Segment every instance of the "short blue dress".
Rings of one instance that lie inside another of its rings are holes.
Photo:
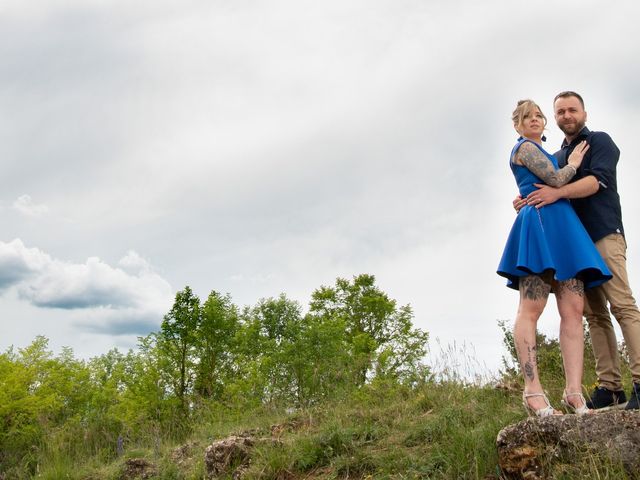
[[[496,273],[508,279],[507,286],[514,289],[519,289],[519,279],[525,276],[551,271],[555,279],[559,281],[577,278],[583,281],[585,288],[593,288],[613,277],[573,209],[569,201],[565,199],[561,199],[538,209],[533,206],[526,206],[521,209],[512,227]],[[510,165],[523,198],[536,189],[533,183],[545,183],[524,166],[518,165],[512,161],[517,151],[523,143],[528,141],[536,145],[551,162],[557,171],[557,160],[539,145],[527,139],[520,139],[511,152]]]

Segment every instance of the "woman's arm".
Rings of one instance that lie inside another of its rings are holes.
[[[566,184],[575,176],[577,169],[580,165],[583,157],[589,147],[584,141],[575,148],[566,166],[556,171],[550,160],[542,153],[540,149],[530,142],[524,142],[515,154],[514,161],[516,164],[523,165],[540,178],[546,184],[555,187],[560,187]]]

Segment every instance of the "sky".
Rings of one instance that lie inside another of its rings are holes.
[[[157,331],[177,292],[188,285],[203,299],[213,290],[229,294],[239,307],[283,293],[306,308],[313,290],[362,273],[375,274],[378,286],[401,305],[412,305],[415,325],[429,332],[431,352],[457,352],[491,372],[499,368],[503,351],[499,321],[513,321],[519,297],[494,273],[515,214],[510,204],[517,192],[507,159],[517,136],[509,119],[518,99],[534,98],[549,118],[547,149],[555,151],[563,138],[552,120],[552,97],[562,90],[576,90],[584,96],[590,129],[607,131],[622,151],[618,174],[628,246],[629,274],[632,288],[640,283],[640,157],[634,142],[640,122],[640,40],[637,30],[640,2],[623,0],[609,6],[594,0],[541,1],[337,0],[137,0],[0,0],[0,350],[25,347],[39,334],[47,337],[54,352],[67,345],[82,359],[136,346],[138,336]],[[538,324],[542,331],[555,337],[560,323],[552,301]]]

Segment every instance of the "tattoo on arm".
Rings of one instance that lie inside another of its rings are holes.
[[[555,187],[559,187],[565,185],[572,179],[576,172],[574,168],[568,165],[556,171],[550,160],[534,145],[530,142],[526,142],[521,145],[516,154],[514,160],[519,164],[523,165],[540,178],[546,184]]]

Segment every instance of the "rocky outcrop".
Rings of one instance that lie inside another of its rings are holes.
[[[157,469],[154,464],[143,458],[129,458],[124,463],[123,470],[120,476],[120,480],[145,479],[151,478],[157,475]]]
[[[224,439],[216,441],[207,447],[205,451],[205,467],[208,478],[214,478],[233,469],[241,469],[249,463],[251,447],[255,444],[255,439],[247,436],[231,436]],[[233,475],[235,478],[240,475]]]
[[[602,455],[616,463],[620,462],[628,472],[636,474],[640,468],[640,411],[612,411],[579,417],[575,415],[554,416],[541,419],[531,418],[504,428],[498,433],[497,442],[499,464],[505,478],[518,479],[536,479],[549,478],[549,472],[554,464],[571,464],[581,453]]]
[[[214,442],[205,449],[205,468],[207,478],[211,479],[231,473],[233,479],[240,479],[249,467],[251,460],[251,451],[257,444],[282,445],[280,437],[283,433],[295,431],[303,426],[306,422],[296,421],[291,421],[280,424],[272,425],[267,433],[261,429],[248,430]]]

